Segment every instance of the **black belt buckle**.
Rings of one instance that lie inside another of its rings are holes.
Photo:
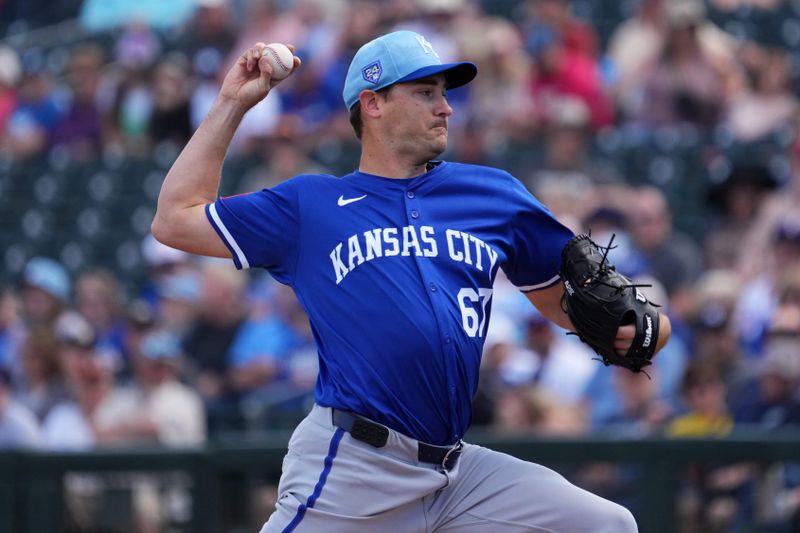
[[[371,445],[377,448],[382,448],[387,444],[390,430],[386,427],[372,422],[357,418],[353,423],[350,433],[353,438]]]
[[[463,449],[463,441],[459,441],[451,447],[435,446],[420,442],[418,445],[418,459],[420,462],[431,463],[437,465],[445,470],[451,470],[455,465]]]
[[[453,468],[462,450],[463,446],[463,441],[459,441],[459,442],[447,451],[444,456],[442,460],[441,465],[445,470],[449,470]]]

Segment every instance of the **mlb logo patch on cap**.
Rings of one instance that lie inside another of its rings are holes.
[[[375,84],[379,83],[383,70],[382,70],[380,61],[376,61],[371,63],[362,69],[362,75],[365,80],[371,83]]]

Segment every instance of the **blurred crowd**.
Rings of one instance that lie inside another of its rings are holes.
[[[140,158],[185,143],[209,109],[224,73],[244,48],[257,41],[294,43],[303,67],[247,115],[231,146],[230,158],[256,160],[239,184],[241,191],[267,187],[302,172],[345,173],[355,168],[358,146],[340,96],[348,63],[360,44],[393,29],[412,29],[426,36],[443,61],[466,59],[479,65],[476,81],[449,94],[454,110],[446,159],[499,166],[512,172],[575,232],[589,230],[599,244],[615,243],[609,255],[620,271],[639,281],[674,322],[673,338],[644,375],[604,367],[586,346],[542,318],[499,273],[473,423],[500,431],[569,436],[606,431],[635,436],[715,437],[745,426],[766,431],[800,425],[800,150],[796,59],[791,51],[734,36],[711,21],[708,10],[779,9],[782,1],[638,0],[608,35],[601,36],[592,21],[576,16],[578,2],[567,0],[521,0],[504,3],[506,14],[479,0],[199,0],[184,22],[165,29],[143,15],[98,37],[92,34],[56,51],[0,45],[0,158],[19,166],[59,152],[80,164],[116,154]],[[72,449],[139,442],[192,446],[226,430],[258,430],[290,425],[309,407],[316,371],[316,354],[310,327],[292,292],[263,273],[239,273],[226,261],[196,259],[147,238],[140,244],[147,275],[134,288],[116,272],[99,268],[71,271],[49,256],[30,257],[15,282],[4,289],[0,303],[0,445]],[[632,176],[607,152],[622,142],[672,146],[697,142],[708,172],[681,178],[690,183],[713,179],[701,187],[704,227],[683,232],[681,207],[659,176]],[[687,495],[684,507],[705,525],[731,522],[753,510],[729,505],[725,498],[747,489],[762,472],[748,464],[721,471],[697,471],[705,490]],[[776,496],[762,515],[788,525],[800,509],[800,478],[790,464],[770,477]],[[780,157],[769,161],[722,155],[719,146],[751,146],[767,139]],[[584,472],[587,482],[603,486],[614,476],[598,470]],[[61,2],[77,11],[95,2]]]

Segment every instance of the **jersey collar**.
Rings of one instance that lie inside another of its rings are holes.
[[[425,173],[411,178],[389,178],[377,175],[362,172],[357,170],[343,178],[357,180],[359,183],[373,185],[377,187],[393,188],[404,190],[415,188],[437,177],[447,165],[446,161],[436,160],[428,163],[429,170]]]

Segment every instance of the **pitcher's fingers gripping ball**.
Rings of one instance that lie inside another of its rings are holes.
[[[292,52],[286,45],[279,43],[270,43],[264,49],[262,55],[267,58],[272,69],[271,79],[276,80],[281,80],[287,77],[292,71],[294,64],[294,57]]]
[[[607,258],[612,243],[602,250],[588,235],[582,234],[572,238],[562,250],[560,274],[565,286],[562,304],[580,338],[600,355],[604,364],[624,367],[634,372],[639,372],[650,363],[655,352],[659,331],[659,315],[655,307],[629,278],[617,272]],[[624,355],[617,353],[614,343],[619,327],[628,324],[635,326],[635,334],[630,347]]]

